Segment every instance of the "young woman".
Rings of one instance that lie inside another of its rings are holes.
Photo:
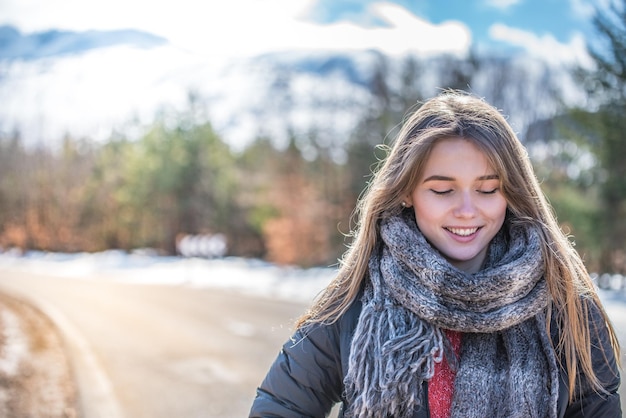
[[[325,417],[335,403],[342,402],[342,417],[454,417],[471,418],[586,417],[621,418],[618,340],[583,263],[557,223],[535,177],[527,153],[501,114],[483,100],[462,92],[446,91],[425,103],[407,119],[397,139],[359,203],[355,236],[337,275],[297,325],[296,333],[284,346],[258,390],[249,417]]]

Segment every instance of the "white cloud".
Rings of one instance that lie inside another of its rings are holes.
[[[0,23],[14,24],[24,31],[31,32],[53,28],[73,30],[134,28],[165,37],[175,45],[188,50],[217,56],[226,55],[248,56],[270,51],[293,49],[378,49],[391,53],[415,52],[419,53],[448,52],[462,54],[468,50],[472,38],[469,30],[462,22],[445,22],[439,25],[434,25],[417,17],[402,7],[391,3],[376,3],[371,6],[370,12],[388,23],[388,27],[366,28],[350,22],[341,22],[325,25],[309,22],[302,18],[311,7],[313,0],[231,0],[218,2],[190,0],[114,0],[100,1],[68,0],[4,0],[0,9]]]
[[[376,3],[371,6],[372,12],[389,24],[391,28],[378,28],[370,32],[368,42],[375,43],[377,38],[380,44],[392,48],[397,52],[404,52],[404,50],[411,50],[415,52],[424,52],[428,53],[444,51],[458,53],[465,53],[471,45],[471,32],[465,24],[457,21],[448,21],[435,25],[417,17],[402,7],[391,3]]]
[[[510,27],[502,24],[494,24],[489,29],[489,34],[492,39],[510,44],[521,48],[531,55],[542,59],[546,62],[554,66],[561,66],[580,65],[588,68],[593,65],[592,60],[587,52],[586,44],[584,36],[580,33],[576,33],[572,35],[568,43],[561,43],[555,37],[550,34],[540,36],[532,32]]]

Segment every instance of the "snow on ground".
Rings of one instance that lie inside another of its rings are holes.
[[[208,259],[167,256],[156,256],[149,253],[136,253],[130,254],[120,251],[108,251],[97,253],[66,254],[60,253],[28,252],[24,254],[9,251],[0,254],[0,269],[5,268],[62,277],[88,280],[105,279],[138,284],[159,284],[184,285],[201,288],[214,287],[229,289],[259,296],[308,303],[327,285],[337,271],[333,268],[317,268],[305,269],[294,267],[281,267],[260,260],[237,258]]]
[[[0,357],[0,376],[15,376],[20,363],[28,351],[26,338],[20,326],[20,321],[16,314],[10,310],[1,310],[0,317],[1,340],[4,342],[2,346],[2,357]]]

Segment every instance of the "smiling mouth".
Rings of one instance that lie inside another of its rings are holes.
[[[479,227],[475,227],[473,228],[445,228],[445,229],[454,234],[462,237],[466,237],[474,234],[478,231]]]

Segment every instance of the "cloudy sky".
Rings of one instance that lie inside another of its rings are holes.
[[[384,2],[373,0],[232,0],[224,1],[206,0],[0,0],[0,24],[10,24],[27,33],[50,29],[81,30],[139,29],[162,36],[177,46],[196,52],[217,55],[252,55],[275,50],[318,48],[323,49],[376,48],[389,53],[446,51],[464,53],[470,48],[501,50],[515,47],[552,60],[580,60],[584,53],[584,40],[592,31],[590,20],[595,0],[396,0]]]
[[[556,66],[585,65],[591,63],[584,43],[594,35],[591,19],[596,4],[605,4],[607,0],[224,0],[0,0],[0,25],[12,25],[25,35],[51,30],[75,31],[135,29],[165,38],[168,42],[165,46],[141,51],[121,46],[82,54],[59,56],[57,60],[27,61],[0,61],[0,98],[0,132],[20,131],[24,137],[44,141],[69,133],[107,139],[111,128],[133,119],[147,122],[162,105],[184,108],[188,103],[187,92],[201,90],[226,99],[213,109],[211,119],[217,126],[228,125],[233,114],[239,113],[240,104],[250,102],[249,92],[256,88],[252,80],[238,78],[226,79],[219,72],[219,62],[229,69],[233,57],[248,57],[276,51],[349,50],[375,49],[388,54],[430,54],[444,52],[465,56],[469,51],[526,53]],[[242,130],[242,137],[250,136],[248,128]],[[213,67],[216,76],[206,73]]]

